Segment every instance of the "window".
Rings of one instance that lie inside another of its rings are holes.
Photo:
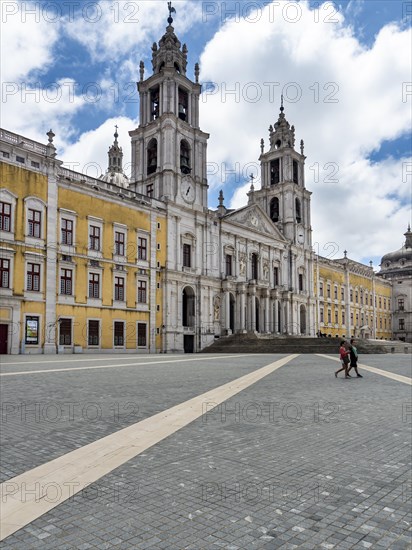
[[[338,297],[338,289],[335,285],[334,290],[334,299],[336,300]]]
[[[16,156],[16,161],[23,164],[25,163],[25,161],[24,157],[18,156]]]
[[[180,146],[180,162],[181,172],[184,174],[190,174],[191,170],[190,155],[190,148],[188,143],[186,140],[182,140]]]
[[[331,298],[331,287],[329,283],[327,286],[327,298]]]
[[[270,217],[273,222],[278,222],[279,220],[279,199],[276,197],[271,200],[270,205]]]
[[[138,280],[138,303],[145,304],[147,303],[147,281],[142,280]]]
[[[335,324],[338,324],[338,312],[336,309],[334,314],[335,320]]]
[[[328,324],[331,324],[331,310],[328,310]]]
[[[303,274],[299,274],[298,277],[299,292],[304,290],[304,285]]]
[[[101,233],[100,227],[96,226],[90,225],[89,230],[89,247],[91,250],[100,251]]]
[[[324,293],[323,284],[323,282],[319,282],[319,295],[323,297]]]
[[[72,289],[73,291],[72,282],[72,275],[73,273],[71,269],[61,269],[60,288],[60,293],[64,295],[72,295]]]
[[[40,163],[35,161],[31,161],[31,166],[37,169],[41,168],[40,167]]]
[[[178,108],[179,112],[178,114],[180,119],[184,121],[187,121],[188,115],[188,93],[184,90],[180,88],[179,87],[178,94]]]
[[[191,245],[187,244],[183,244],[183,266],[186,267],[191,267]]]
[[[115,322],[114,325],[114,346],[124,346],[124,323],[122,322]]]
[[[297,184],[298,184],[298,162],[295,160],[293,160],[293,182]]]
[[[355,303],[358,303],[358,298],[359,294],[358,296],[358,291],[356,291],[355,294]]]
[[[32,209],[28,209],[28,231],[29,231],[28,235],[31,237],[40,238],[41,236],[41,211],[36,210]]]
[[[320,308],[320,322],[323,323],[324,321],[324,309],[322,308]]]
[[[232,256],[228,254],[227,253],[225,257],[226,269],[226,276],[232,276]]]
[[[137,328],[137,340],[138,347],[147,347],[147,333],[146,324],[144,323],[138,323]]]
[[[301,210],[301,203],[299,199],[297,197],[295,200],[295,209],[296,219],[297,223],[301,223],[302,219]]]
[[[405,330],[405,320],[403,319],[399,319],[399,330]]]
[[[1,202],[0,205],[0,230],[10,232],[11,230],[11,203]]]
[[[398,310],[400,311],[404,311],[404,307],[405,303],[404,298],[398,298]]]
[[[153,138],[154,139],[151,139],[148,145],[147,152],[147,175],[150,175],[156,172],[157,168],[157,140]]]
[[[373,297],[371,293],[370,298],[370,306],[373,306]]]
[[[10,260],[6,259],[0,259],[0,287],[3,288],[9,288],[10,280]]]
[[[147,259],[147,239],[142,237],[138,237],[138,260],[146,261]]]
[[[98,299],[100,295],[100,275],[96,273],[90,273],[89,276],[89,298],[93,298]]]
[[[276,184],[280,182],[280,159],[278,158],[279,159],[274,159],[270,164],[270,184],[272,185]]]
[[[350,302],[353,302],[353,291],[351,288],[350,293]]]
[[[156,120],[159,116],[159,108],[160,104],[159,97],[159,88],[158,86],[150,90],[150,104],[151,108],[150,115],[150,120]]]
[[[345,314],[344,310],[342,310],[341,315],[342,321],[342,325],[345,325]]]
[[[124,256],[125,250],[125,235],[123,232],[115,231],[115,254],[120,256]]]
[[[363,305],[363,291],[361,288],[360,293],[360,304]]]
[[[382,308],[382,299],[383,298],[379,297],[379,308]]]
[[[99,344],[100,328],[100,322],[97,320],[89,320],[88,323],[88,345],[91,346],[98,346]]]
[[[257,254],[253,253],[251,257],[251,278],[255,280],[259,279],[258,278],[258,258]]]
[[[28,344],[35,345],[39,343],[39,317],[35,316],[27,316],[25,320],[25,343]]]
[[[386,299],[385,297],[383,301],[384,307],[385,310],[386,308]]]
[[[66,245],[73,245],[73,221],[71,220],[62,218],[61,223],[61,244]]]
[[[278,286],[279,284],[279,269],[278,267],[274,267],[273,271],[274,281],[274,287]]]
[[[345,294],[344,289],[345,288],[341,287],[341,300],[344,301],[345,299]]]
[[[124,301],[125,297],[125,286],[124,284],[125,282],[123,277],[115,277],[114,297],[115,301]]]
[[[146,186],[146,195],[149,197],[153,197],[154,193],[154,185],[152,184],[150,184]]]
[[[71,345],[72,343],[72,320],[70,319],[60,319],[59,342],[60,345]]]
[[[36,291],[36,292],[40,291],[40,264],[28,263],[27,266],[27,290],[30,291]]]

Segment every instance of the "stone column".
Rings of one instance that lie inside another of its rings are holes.
[[[270,333],[270,319],[269,315],[270,311],[270,307],[269,292],[266,288],[264,297],[265,303],[265,331],[266,333]]]
[[[240,290],[239,296],[240,304],[240,323],[239,332],[243,333],[244,332],[246,331],[246,327],[245,322],[246,322],[245,315],[245,302],[246,304],[245,297],[245,290],[243,286],[242,286]]]

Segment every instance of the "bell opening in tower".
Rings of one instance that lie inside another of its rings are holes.
[[[271,185],[278,184],[280,181],[280,159],[276,159],[270,162],[270,172],[271,182],[270,180]]]
[[[159,116],[159,104],[160,106],[159,97],[159,86],[156,87],[150,90],[151,113],[151,120],[156,120]]]
[[[293,182],[297,184],[298,184],[298,162],[295,160],[293,160]]]
[[[153,138],[149,143],[147,151],[147,175],[150,175],[156,172],[157,168],[157,143],[156,139]]]
[[[186,175],[191,173],[190,160],[190,149],[189,145],[186,140],[182,140],[181,142],[180,149],[180,162],[181,172]]]
[[[187,121],[188,103],[188,93],[184,90],[180,88],[179,89],[179,97],[178,104],[179,114],[179,118],[184,121]]]

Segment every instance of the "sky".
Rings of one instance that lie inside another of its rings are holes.
[[[267,150],[269,125],[276,122],[283,93],[286,119],[296,127],[296,143],[304,139],[306,160],[306,186],[312,193],[312,223],[314,251],[329,258],[340,258],[347,249],[349,258],[379,267],[381,256],[404,245],[404,234],[411,219],[412,185],[411,124],[412,101],[411,46],[412,2],[367,0],[315,1],[216,1],[176,0],[173,26],[180,41],[189,47],[187,77],[194,79],[194,63],[199,62],[203,91],[200,103],[200,127],[210,134],[208,149],[209,208],[216,208],[219,190],[223,190],[226,208],[245,206],[252,172],[258,189],[260,141],[263,137]],[[123,148],[125,171],[130,174],[130,131],[138,127],[139,99],[136,89],[140,59],[146,63],[146,77],[151,74],[151,45],[164,34],[168,16],[167,1],[145,0],[57,1],[37,2],[4,0],[1,4],[1,127],[43,143],[47,142],[46,132],[52,127],[59,158],[70,168],[97,177],[107,169],[107,151],[113,141],[114,125],[119,125],[119,141]]]

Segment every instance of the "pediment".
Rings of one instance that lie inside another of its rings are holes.
[[[259,233],[269,235],[278,240],[285,242],[285,238],[261,207],[255,204],[244,207],[226,215],[224,219],[229,222],[235,223]]]

